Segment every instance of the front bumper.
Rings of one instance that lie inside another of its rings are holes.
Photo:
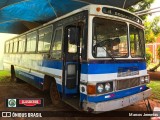
[[[89,102],[83,103],[83,107],[85,111],[96,112],[102,112],[109,111],[125,107],[133,104],[139,101],[143,100],[147,98],[151,95],[151,88],[148,89],[142,92],[132,95],[118,99],[108,101],[104,102],[94,103]]]

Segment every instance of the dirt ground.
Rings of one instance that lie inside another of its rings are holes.
[[[0,83],[0,111],[60,111],[65,112],[72,111],[76,111],[75,109],[66,104],[62,102],[61,102],[59,106],[53,106],[50,99],[49,94],[47,94],[37,89],[26,83],[19,83],[11,82],[8,80],[9,81],[1,82]],[[8,98],[44,98],[44,107],[42,108],[7,108],[5,105],[5,100]],[[147,110],[144,102],[142,101],[133,105],[117,110],[120,111],[145,111]],[[80,119],[84,120],[84,117],[80,117],[78,116],[69,118],[65,116],[58,116],[54,118],[43,118],[45,120],[50,120],[48,119],[54,120],[52,119],[65,120],[80,120]],[[160,101],[156,100],[153,100],[149,99],[152,109],[155,107],[160,107]],[[132,120],[139,119],[137,120],[143,119],[148,120],[152,118],[147,117],[142,118],[136,117],[132,117],[126,118],[128,117],[124,117],[120,119],[126,119],[126,120],[130,119]],[[103,115],[105,115],[105,113],[104,113],[100,115],[102,116],[100,117],[85,117],[85,119],[94,120],[101,120],[103,119]],[[8,120],[22,120],[27,119],[25,118],[6,118]],[[105,117],[105,119],[113,119],[113,117]],[[118,120],[121,118],[117,117],[116,119],[116,113],[114,119]],[[0,120],[2,119],[3,120],[4,118],[0,118]],[[32,118],[27,118],[29,120]],[[33,119],[35,119],[34,117]],[[42,118],[40,119],[41,120]]]

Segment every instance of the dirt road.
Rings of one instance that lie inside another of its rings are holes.
[[[47,94],[37,89],[26,83],[17,83],[11,82],[8,80],[9,81],[1,82],[0,83],[0,110],[3,111],[76,111],[75,109],[66,104],[62,102],[59,106],[53,106],[50,99],[49,94]],[[8,98],[44,98],[44,107],[42,108],[7,108],[5,104],[5,99],[7,99]],[[121,109],[117,111],[146,111],[146,107],[143,101],[142,101],[128,107]],[[156,107],[160,107],[160,101],[152,100],[150,100],[151,105],[152,109],[156,106]],[[100,118],[93,117],[92,120],[95,120],[102,119],[102,115]],[[64,118],[60,118],[64,116],[59,116],[58,118],[60,119],[64,119]],[[79,119],[81,118],[77,118],[73,117],[72,119]],[[134,117],[130,117],[130,119],[134,119]],[[9,118],[12,119],[17,119],[15,118]],[[146,119],[151,119],[149,118],[143,118]],[[65,118],[65,120],[69,118]],[[48,118],[46,119],[50,119],[52,118]],[[91,118],[87,118],[89,119],[91,120]],[[104,114],[105,113],[101,114],[104,115]],[[20,117],[19,119],[21,120]],[[56,118],[57,120],[57,116]],[[128,119],[127,117],[126,119]],[[116,115],[115,116],[116,118]]]

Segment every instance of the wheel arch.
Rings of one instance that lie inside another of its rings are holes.
[[[56,84],[56,81],[54,77],[47,75],[44,76],[43,90],[44,91],[49,91],[50,90],[50,86],[52,82],[55,82]]]

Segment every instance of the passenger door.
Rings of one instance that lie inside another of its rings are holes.
[[[66,94],[75,95],[75,94],[79,95],[79,87],[80,65],[80,59],[79,61],[80,55],[80,32],[80,27],[76,26],[66,26],[65,29],[64,47],[64,53],[63,57],[64,61],[64,71],[63,88],[63,92],[66,96]]]

